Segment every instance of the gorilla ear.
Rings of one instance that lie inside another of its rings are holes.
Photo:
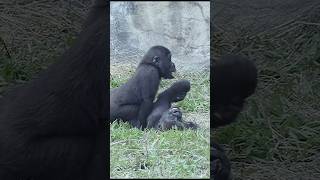
[[[156,56],[154,56],[152,60],[153,63],[158,64],[159,64],[160,57]]]

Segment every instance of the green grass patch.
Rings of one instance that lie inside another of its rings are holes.
[[[112,123],[110,130],[111,152],[110,167],[111,177],[116,178],[209,178],[209,160],[210,156],[209,143],[209,131],[200,129],[197,131],[188,130],[184,131],[171,130],[163,132],[159,132],[155,130],[142,131],[135,128],[131,128],[127,123]]]

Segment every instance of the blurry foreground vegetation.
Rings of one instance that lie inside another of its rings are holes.
[[[259,79],[257,91],[249,100],[247,107],[240,117],[237,123],[219,129],[214,133],[214,137],[218,142],[223,144],[232,163],[235,179],[318,179],[320,175],[320,63],[320,6],[315,11],[295,19],[291,19],[283,24],[255,35],[250,36],[245,33],[237,35],[238,39],[230,39],[225,32],[217,30],[213,36],[215,56],[222,55],[228,53],[237,53],[242,54],[254,60],[259,70]]]
[[[22,0],[18,1],[12,0],[2,0],[0,4],[0,90],[0,96],[6,90],[9,85],[25,82],[31,78],[54,61],[73,43],[75,38],[80,31],[91,2],[86,0],[70,1],[38,1]]]

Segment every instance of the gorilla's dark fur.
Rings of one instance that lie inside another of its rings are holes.
[[[182,101],[185,97],[187,93],[190,89],[190,82],[187,80],[179,80],[171,85],[170,87],[161,93],[157,96],[157,100],[153,105],[153,109],[147,119],[147,128],[157,128],[157,125],[163,113],[170,108],[172,103],[175,102]]]
[[[29,179],[36,180],[73,180],[106,179],[106,164],[107,160],[106,153],[107,138],[105,124],[107,117],[107,99],[106,95],[107,87],[107,64],[106,60],[107,56],[107,1],[97,0],[95,5],[91,11],[78,40],[69,50],[64,53],[61,59],[28,83],[12,90],[2,99],[0,113],[0,180],[7,180]]]
[[[156,125],[158,130],[163,130],[163,131],[171,129],[175,127],[179,130],[190,129],[196,130],[198,127],[198,125],[192,122],[189,122],[183,121],[182,117],[182,113],[180,109],[177,107],[173,107],[171,108],[170,108],[164,112],[163,112],[161,117]]]
[[[228,124],[234,121],[242,109],[246,98],[253,94],[257,85],[257,70],[253,62],[243,57],[234,55],[226,55],[220,59],[216,60],[213,69],[213,101],[214,117],[213,126],[214,128]]]
[[[235,55],[227,55],[219,59],[214,62],[213,73],[213,123],[212,127],[215,128],[229,124],[236,120],[237,117],[243,108],[246,98],[253,94],[256,88],[257,84],[257,71],[256,67],[253,62],[243,57]],[[230,178],[231,174],[230,163],[224,152],[222,148],[217,145],[216,143],[212,142],[211,145],[212,156],[211,159],[211,171],[215,180],[226,180]]]
[[[144,129],[147,125],[147,118],[152,110],[153,106],[153,102],[158,89],[161,78],[170,79],[174,78],[171,73],[176,71],[175,66],[173,62],[171,62],[171,52],[166,48],[162,46],[155,46],[150,48],[141,61],[137,68],[135,73],[131,79],[127,82],[119,87],[111,90],[110,95],[110,120],[113,121],[119,118],[125,121],[135,121],[130,123],[136,127]]]

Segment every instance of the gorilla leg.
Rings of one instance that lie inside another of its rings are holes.
[[[141,127],[141,125],[137,118],[138,116],[139,111],[139,107],[135,105],[126,105],[121,107],[117,109],[118,113],[117,117],[121,119],[126,119],[129,123],[130,124],[134,127],[139,128]]]
[[[162,92],[158,95],[157,100],[153,105],[153,107],[152,111],[148,117],[147,120],[147,128],[157,128],[156,126],[164,112],[168,110],[173,102],[178,102],[183,100],[187,94],[191,87],[190,82],[187,80],[179,80],[171,85],[169,88]]]

